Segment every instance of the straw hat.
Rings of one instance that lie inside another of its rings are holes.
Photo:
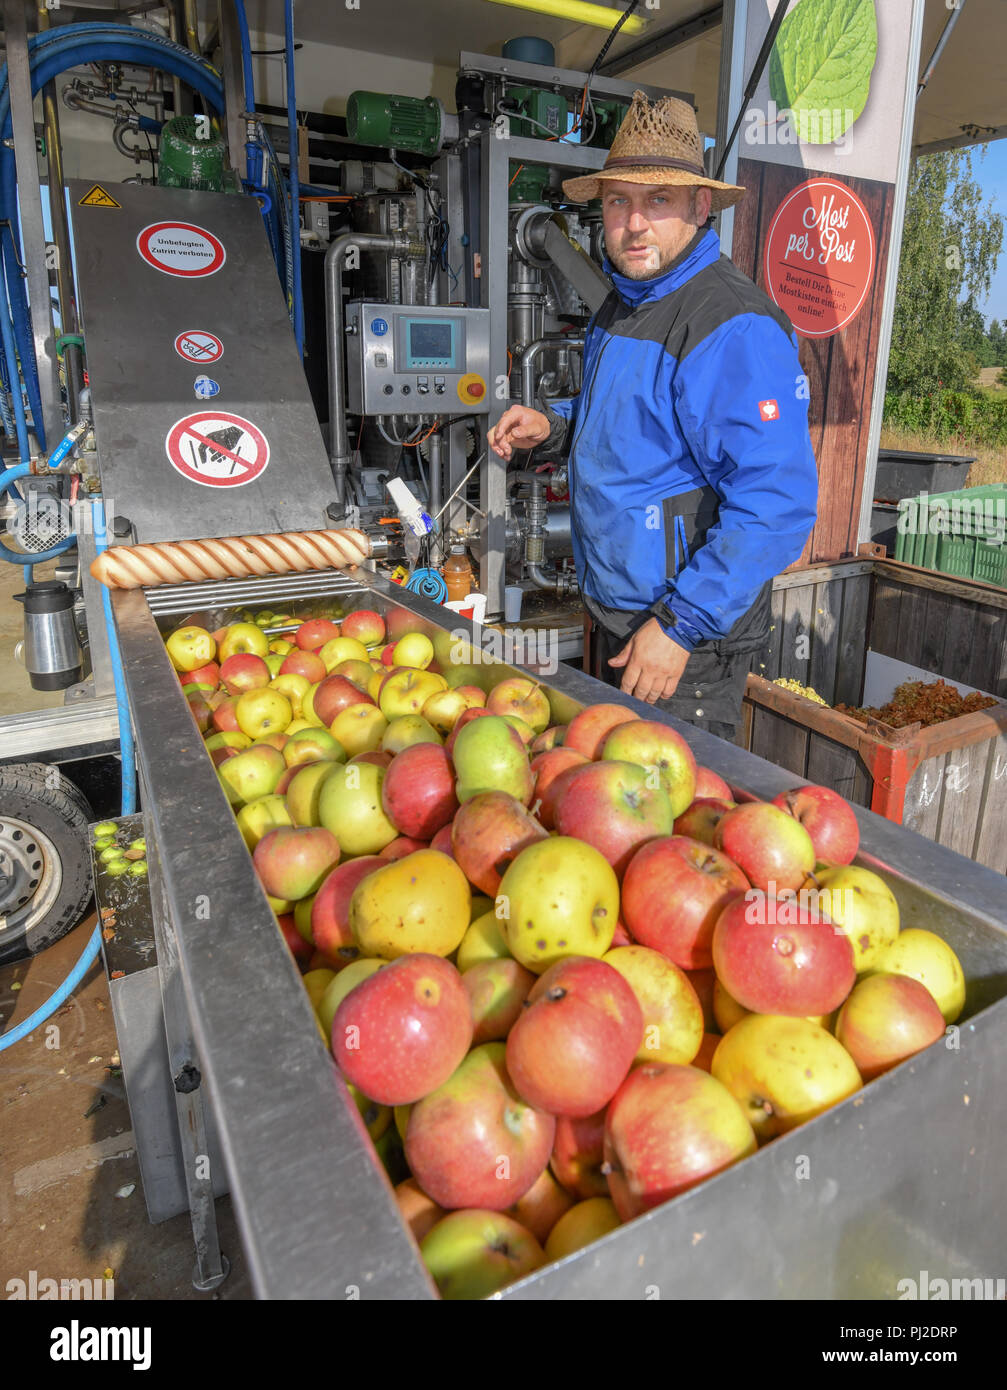
[[[745,188],[716,181],[706,174],[695,111],[688,103],[673,97],[662,98],[652,105],[644,93],[638,90],[613,142],[603,169],[596,173],[565,180],[562,186],[565,195],[571,202],[586,202],[601,195],[601,180],[622,180],[634,183],[710,188],[712,196],[711,212],[715,213],[739,201],[745,194]]]

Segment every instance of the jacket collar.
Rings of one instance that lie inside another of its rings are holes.
[[[661,276],[646,280],[635,280],[624,276],[615,270],[606,256],[602,266],[621,298],[632,307],[659,300],[679,287],[708,265],[717,260],[720,254],[719,236],[712,228],[699,228],[691,240]]]

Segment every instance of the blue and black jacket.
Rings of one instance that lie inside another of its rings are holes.
[[[654,614],[667,634],[687,650],[715,647],[719,654],[755,649],[767,639],[771,579],[799,557],[816,519],[817,469],[808,430],[808,393],[789,319],[721,253],[716,232],[702,228],[664,274],[652,280],[632,281],[606,267],[615,288],[588,327],[581,394],[549,403],[553,445],[569,435],[570,495],[574,556],[585,604],[597,620],[621,637]]]

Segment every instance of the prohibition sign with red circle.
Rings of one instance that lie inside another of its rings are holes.
[[[268,442],[262,432],[250,421],[230,412],[209,410],[192,413],[177,421],[169,431],[165,441],[166,454],[173,467],[184,477],[201,485],[215,487],[238,487],[253,481],[263,473],[269,462],[270,452]]]
[[[139,233],[136,244],[139,254],[150,265],[163,273],[182,278],[193,278],[211,275],[222,267],[226,259],[225,247],[212,232],[197,225],[178,221],[164,221],[148,225]]]
[[[184,360],[202,364],[216,362],[222,357],[224,350],[221,340],[215,335],[205,330],[187,330],[176,337],[174,341],[175,350]]]

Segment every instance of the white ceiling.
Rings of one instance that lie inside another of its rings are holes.
[[[505,38],[530,33],[553,41],[561,65],[583,69],[590,65],[605,39],[605,30],[566,22],[482,0],[359,0],[360,9],[347,9],[345,0],[296,0],[295,29],[301,39],[454,67],[460,50],[498,54]],[[919,145],[962,138],[963,125],[991,128],[1007,136],[1007,0],[964,0],[959,21],[920,104],[915,141]],[[717,27],[695,40],[620,76],[695,94],[701,127],[711,133],[715,127],[721,29]],[[663,0],[648,27],[648,33],[658,32],[709,11],[716,0]],[[283,32],[283,0],[246,0],[251,28],[277,36]],[[946,0],[927,0],[921,68],[925,65],[950,14]],[[609,51],[612,58],[639,40],[620,36]],[[613,6],[613,21],[620,11]]]

